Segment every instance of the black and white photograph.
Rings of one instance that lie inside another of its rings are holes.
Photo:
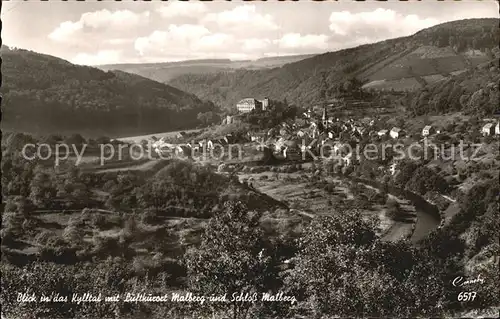
[[[1,264],[1,319],[316,319],[347,318],[500,318],[499,238],[500,148],[500,6],[497,0],[438,1],[270,0],[159,1],[111,0],[1,0],[1,8]]]

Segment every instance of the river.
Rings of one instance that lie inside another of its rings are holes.
[[[440,223],[440,219],[433,214],[425,212],[417,208],[416,212],[417,216],[417,221],[416,226],[411,238],[411,242],[415,243],[421,240],[427,236],[427,235],[438,227]]]
[[[440,221],[439,209],[434,205],[425,200],[422,196],[407,190],[398,188],[390,185],[388,188],[390,194],[409,200],[415,207],[417,219],[414,231],[410,239],[412,243],[416,243],[426,237],[431,232],[439,227],[441,220]],[[372,180],[368,180],[357,178],[350,178],[351,180],[370,185],[379,189],[383,187],[379,182]]]

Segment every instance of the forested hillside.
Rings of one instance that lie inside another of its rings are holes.
[[[232,107],[239,99],[247,97],[261,98],[265,96],[280,100],[286,99],[290,102],[303,107],[321,100],[321,84],[324,77],[328,85],[326,92],[326,98],[336,97],[338,86],[343,84],[347,79],[354,77],[361,81],[368,88],[379,90],[411,91],[420,89],[429,84],[435,83],[494,59],[498,53],[499,31],[499,19],[469,19],[446,23],[423,30],[412,36],[394,39],[324,54],[269,70],[241,70],[216,74],[184,75],[172,80],[169,84],[196,95],[210,100],[224,108]]]
[[[119,64],[101,65],[96,67],[105,71],[110,71],[117,70],[137,74],[160,82],[165,83],[177,77],[187,74],[210,74],[227,71],[233,71],[239,69],[267,69],[281,66],[287,63],[293,63],[310,57],[314,55],[294,55],[290,56],[284,56],[270,57],[253,60],[241,60],[217,59],[189,60],[176,62],[154,63]]]
[[[403,104],[413,115],[436,114],[451,112],[463,111],[467,114],[472,114],[482,116],[494,114],[499,114],[500,110],[499,103],[500,97],[498,84],[500,80],[500,76],[498,60],[495,60],[444,81],[441,81],[427,86],[422,89],[407,95]]]
[[[213,110],[215,106],[209,102],[204,102],[193,95],[167,85],[138,76],[121,72],[105,72],[95,68],[75,65],[59,58],[19,49],[11,50],[2,46],[2,72],[3,80],[1,92],[3,96],[2,109],[2,129],[7,130],[22,131],[31,133],[82,132],[94,135],[128,135],[191,128],[199,124],[196,114]]]

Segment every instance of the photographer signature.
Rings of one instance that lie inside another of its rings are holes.
[[[469,285],[474,284],[484,284],[485,280],[479,275],[474,279],[468,279],[468,281],[465,277],[459,276],[453,279],[452,284],[456,287],[460,287]]]

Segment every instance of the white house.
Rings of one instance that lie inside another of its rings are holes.
[[[397,165],[396,163],[392,163],[390,166],[389,170],[392,176],[393,175],[396,173]]]
[[[481,131],[482,135],[485,136],[489,136],[495,134],[495,128],[493,124],[494,123],[488,123],[484,125]]]
[[[246,113],[251,111],[255,109],[265,109],[262,102],[253,98],[245,98],[237,103],[236,106],[237,110],[242,113]]]
[[[255,134],[250,134],[250,140],[253,142],[263,142],[265,139],[265,134],[257,133],[253,133]]]
[[[229,115],[227,115],[226,118],[223,119],[222,124],[223,125],[228,125],[232,123],[233,123],[233,118],[234,120],[233,116]]]
[[[162,154],[169,153],[176,150],[176,146],[175,144],[167,143],[162,140],[160,140],[152,144],[152,146],[156,153],[160,155]]]
[[[282,137],[281,137],[275,142],[274,146],[275,144],[275,151],[280,151],[278,152],[282,151],[282,150],[285,146],[285,139]]]
[[[495,133],[496,135],[500,135],[500,122],[497,122],[496,126],[495,127]]]
[[[382,137],[387,135],[389,131],[385,129],[378,131],[377,134],[379,137]]]
[[[346,166],[350,166],[352,163],[352,154],[351,152],[345,155],[345,156],[341,158],[342,164],[342,165]]]
[[[199,147],[203,149],[205,147],[207,148],[205,149],[209,149],[213,148],[213,142],[210,140],[205,139],[203,140],[202,140],[198,142],[199,146]]]
[[[397,127],[393,127],[390,132],[391,133],[389,133],[392,138],[395,139],[399,138],[403,133],[402,129]]]
[[[434,128],[430,125],[428,125],[424,127],[422,131],[422,136],[428,136],[434,133]]]

